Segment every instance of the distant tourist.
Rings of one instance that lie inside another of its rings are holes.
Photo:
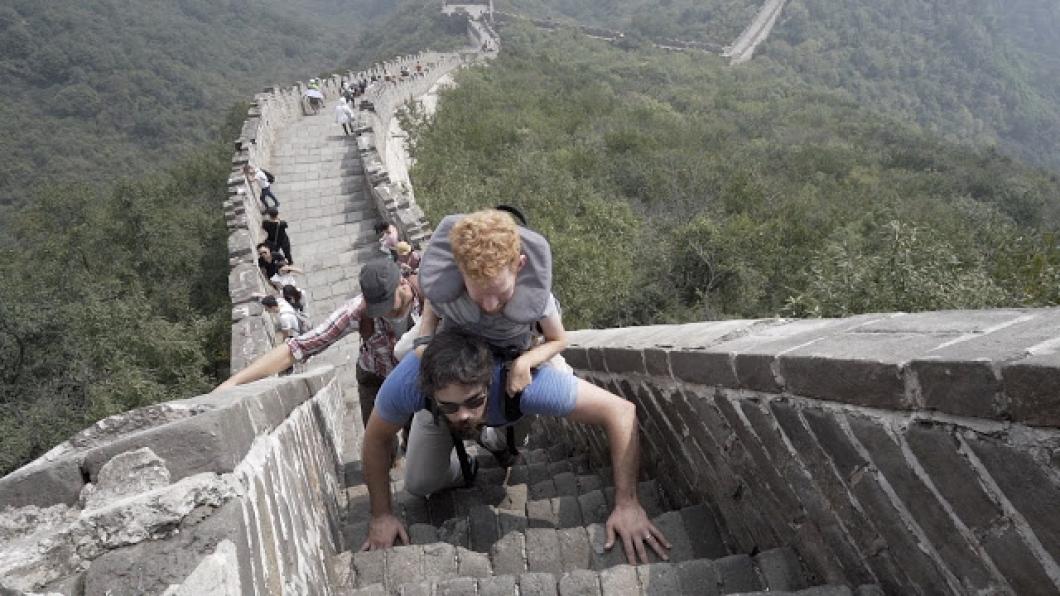
[[[282,288],[282,296],[295,310],[303,313],[307,312],[307,307],[308,299],[305,291],[289,283]]]
[[[282,340],[299,335],[301,326],[299,318],[296,312],[292,306],[284,300],[279,299],[275,296],[267,296],[261,299],[261,303],[265,309],[277,317],[277,330],[280,334]]]
[[[390,256],[396,260],[396,256],[394,252],[395,247],[399,241],[399,233],[397,229],[394,225],[384,221],[376,224],[374,229],[378,237],[378,241],[380,246],[380,251]]]
[[[302,270],[288,264],[283,257],[274,253],[267,243],[262,242],[257,245],[258,263],[263,275],[270,280],[280,274],[295,273],[302,273]]]
[[[273,249],[279,249],[282,253],[287,263],[293,265],[294,261],[290,245],[290,241],[287,233],[288,225],[286,221],[279,219],[279,211],[273,207],[266,210],[266,218],[261,225],[266,233],[266,238],[265,242]]]
[[[354,132],[353,120],[355,115],[349,104],[345,98],[340,98],[335,110],[336,122],[341,125],[346,136]]]
[[[262,168],[246,164],[243,169],[244,175],[258,184],[260,191],[259,199],[266,210],[270,207],[265,198],[271,198],[273,202],[272,208],[278,208],[280,203],[273,193],[271,187],[275,177],[270,173]]]
[[[403,275],[407,277],[417,272],[419,268],[421,257],[419,251],[414,250],[410,244],[401,240],[395,245],[394,249],[396,256],[396,261],[401,269]]]

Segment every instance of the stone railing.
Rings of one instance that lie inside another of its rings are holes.
[[[31,464],[0,480],[0,590],[73,594],[308,594],[331,584],[327,559],[341,550],[340,512],[346,507],[341,456],[346,438],[340,426],[346,404],[331,368],[302,375],[274,378],[219,393],[152,406],[103,419]]]
[[[373,111],[363,112],[365,126],[358,130],[357,142],[366,176],[375,205],[382,218],[398,227],[402,236],[414,244],[423,244],[429,236],[431,228],[422,210],[415,202],[410,189],[393,180],[389,172],[387,160],[391,121],[397,109],[412,99],[422,96],[445,75],[465,64],[462,54],[427,53],[406,65],[413,67],[417,62],[426,67],[425,74],[392,84],[379,84],[365,93],[365,98],[373,104]]]
[[[391,121],[397,110],[409,101],[426,94],[443,76],[477,60],[496,56],[493,52],[480,52],[481,43],[488,38],[491,42],[490,48],[498,49],[500,42],[496,32],[484,21],[468,18],[469,36],[476,44],[463,53],[426,53],[404,59],[385,72],[399,72],[402,64],[415,73],[414,66],[418,63],[427,67],[425,75],[389,85],[380,84],[366,92],[366,99],[372,103],[374,109],[364,114],[365,126],[358,131],[358,146],[365,172],[377,210],[384,219],[398,228],[402,237],[417,246],[425,244],[431,233],[432,228],[423,211],[416,203],[411,189],[391,179],[388,163]]]
[[[815,572],[831,583],[879,583],[891,594],[1055,593],[1060,586],[1060,472],[1060,309],[963,311],[859,316],[845,319],[733,321],[575,332],[565,358],[580,374],[637,404],[645,467],[672,481],[669,488],[677,501],[707,503],[723,523],[722,536],[736,552],[752,552],[790,543]],[[606,461],[606,439],[601,433],[556,421],[549,430],[588,447]]]

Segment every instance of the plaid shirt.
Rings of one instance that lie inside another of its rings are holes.
[[[302,362],[307,358],[323,351],[342,338],[351,333],[357,331],[366,306],[362,296],[358,295],[333,312],[326,321],[306,333],[287,340],[286,344],[296,360]],[[390,322],[383,317],[373,319],[374,332],[369,338],[362,338],[357,365],[384,378],[398,364],[394,354],[394,348],[399,338]],[[410,316],[414,314],[417,319],[421,313],[421,302],[418,294],[413,286],[414,302]]]

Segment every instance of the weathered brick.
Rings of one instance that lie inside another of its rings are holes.
[[[837,335],[779,355],[779,368],[787,390],[796,395],[880,408],[907,409],[914,406],[907,398],[902,368],[906,362],[942,344],[949,337],[906,333],[863,333]]]
[[[1057,399],[1057,387],[1060,387],[1060,357],[1054,354],[1029,357],[1006,365],[1002,369],[1004,395],[1008,400],[1012,418],[1016,421],[1035,426],[1060,427],[1060,399]]]
[[[712,406],[712,399],[694,393],[684,392],[684,396],[695,411],[696,419],[704,423],[703,432],[700,438],[703,444],[702,453],[707,463],[702,472],[711,476],[720,490],[716,493],[708,496],[716,501],[724,514],[723,518],[728,526],[740,550],[750,551],[760,544],[775,544],[775,538],[771,527],[762,518],[757,506],[742,498],[746,492],[742,477],[732,469],[724,451],[720,446],[727,440],[727,435],[717,436],[723,429],[707,422],[719,419],[722,415]]]
[[[800,503],[794,498],[792,489],[777,470],[774,464],[765,451],[758,436],[746,426],[730,401],[720,394],[715,396],[715,403],[718,409],[725,417],[750,459],[748,463],[761,479],[763,487],[768,493],[768,497],[776,506],[771,513],[779,518],[773,522],[779,534],[804,517],[805,514]]]
[[[736,377],[728,353],[724,353],[701,351],[670,351],[669,356],[673,378],[690,383],[711,386],[719,386],[733,388],[737,387]]]
[[[577,496],[565,496],[551,499],[551,503],[553,512],[557,521],[557,528],[570,528],[579,527],[583,525],[582,517],[579,502]]]
[[[445,580],[438,583],[435,587],[435,592],[436,596],[465,596],[469,594],[474,594],[477,582],[475,578],[471,577],[458,577]]]
[[[581,569],[563,574],[559,579],[558,584],[560,596],[600,596],[601,592],[597,574],[589,570]]]
[[[549,573],[524,573],[519,576],[519,582],[520,594],[523,596],[557,596],[557,584],[555,576]]]
[[[423,556],[422,547],[417,545],[394,547],[385,551],[386,557],[385,584],[391,588],[404,583],[415,583],[423,580]]]
[[[995,418],[1005,413],[1006,409],[1000,394],[1001,384],[989,361],[977,360],[945,360],[934,354],[929,358],[915,360],[910,364],[910,368],[916,376],[926,408],[962,416]]]
[[[457,575],[464,577],[487,577],[492,575],[492,571],[490,561],[486,554],[473,551],[459,547],[456,548],[457,566]]]
[[[558,520],[552,507],[551,500],[546,499],[528,501],[526,505],[527,517],[527,523],[529,528],[554,528],[558,525]]]
[[[589,368],[589,364],[587,352],[587,348],[579,346],[569,346],[562,353],[564,358],[571,367],[577,370],[584,370]]]
[[[684,527],[688,530],[688,534],[694,557],[711,559],[723,556],[728,553],[714,517],[709,508],[704,505],[696,505],[679,509]]]
[[[605,569],[599,573],[601,588],[602,596],[624,596],[640,593],[640,586],[636,568],[627,564],[622,564]],[[687,590],[685,593],[695,593]]]
[[[745,555],[732,555],[714,561],[715,566],[723,589],[723,593],[744,592],[752,592],[762,588],[749,556]]]
[[[983,490],[978,474],[972,469],[966,458],[957,451],[959,445],[955,434],[949,428],[928,422],[913,422],[906,429],[904,435],[911,449],[937,489],[969,528],[980,531],[990,529],[1003,514],[1000,508]]]
[[[535,484],[551,480],[551,476],[549,472],[548,463],[546,462],[541,462],[537,463],[529,463],[527,466],[527,470],[529,474],[529,478],[527,483],[532,489]],[[552,490],[554,491],[554,486]]]
[[[439,540],[460,547],[469,547],[469,525],[466,518],[452,518],[444,522],[439,528]]]
[[[1012,504],[1023,516],[1043,546],[1054,559],[1060,560],[1060,518],[1057,514],[1057,496],[1060,492],[1060,488],[1031,456],[993,439],[982,436],[973,436],[969,431],[964,438]]]
[[[766,589],[773,591],[787,591],[804,589],[806,585],[801,566],[794,552],[789,548],[777,548],[764,551],[754,556],[754,562],[764,582]]]
[[[58,504],[76,506],[80,493],[84,486],[84,481],[79,464],[73,458],[23,467],[0,479],[0,502],[4,508],[9,507],[18,508],[33,505],[43,508]]]
[[[557,535],[559,543],[563,571],[570,571],[576,569],[585,569],[590,568],[592,559],[592,551],[587,531],[582,527],[557,530]]]
[[[363,587],[378,583],[381,584],[385,581],[385,551],[376,550],[374,551],[365,551],[355,553],[353,557],[353,565],[356,575],[356,583],[357,587]]]
[[[641,565],[637,567],[638,578],[642,587],[642,593],[646,596],[668,596],[681,593],[681,581],[678,570],[675,566],[668,563],[655,563],[647,565]]]
[[[555,474],[552,480],[555,486],[556,492],[556,496],[576,496],[578,493],[577,478],[574,473],[567,471],[563,471]],[[569,462],[564,462],[568,470],[569,470]]]
[[[487,505],[480,505],[471,508],[468,515],[470,545],[472,550],[479,552],[488,552],[490,547],[499,537],[499,532],[496,517],[491,507]]]
[[[499,575],[509,574],[516,575],[527,572],[524,533],[512,532],[505,535],[491,547],[491,559],[494,572]]]
[[[894,562],[885,542],[872,522],[855,502],[845,483],[828,464],[828,457],[799,417],[799,411],[789,403],[776,400],[769,403],[770,409],[796,452],[802,456],[802,460],[813,480],[849,533],[851,538],[865,556],[865,561],[886,590],[897,593],[911,582]]]
[[[510,596],[517,593],[517,578],[512,575],[506,575],[478,579],[478,596]]]
[[[602,348],[593,347],[587,348],[587,361],[588,359],[587,368],[590,370],[602,372],[606,372],[606,367],[604,363],[603,352]]]
[[[720,588],[720,579],[713,561],[702,559],[695,559],[690,561],[680,562],[676,564],[682,589],[685,594],[696,594],[700,596],[717,596],[721,593]]]
[[[562,573],[563,567],[560,558],[560,550],[557,532],[553,529],[537,528],[528,528],[526,535],[526,543],[527,565],[530,572],[544,572],[556,574]]]
[[[741,404],[741,409],[773,461],[784,476],[818,531],[810,531],[801,524],[796,529],[802,536],[798,543],[800,552],[805,552],[813,564],[817,566],[829,581],[845,581],[856,584],[875,580],[863,562],[863,555],[845,531],[838,517],[802,462],[801,454],[788,448],[764,405],[744,400]],[[822,537],[816,541],[809,539],[814,535]]]
[[[877,521],[876,527],[889,546],[889,550],[903,570],[916,584],[932,590],[947,591],[950,587],[935,562],[922,555],[920,539],[910,529],[911,520],[906,520],[880,486],[868,464],[861,456],[834,419],[820,412],[805,409],[806,419],[822,446],[845,478],[851,491],[867,514]]]
[[[523,512],[519,512],[501,509],[497,509],[497,519],[499,535],[504,536],[511,532],[522,532],[529,526],[527,517]]]
[[[550,479],[546,479],[532,484],[529,489],[529,498],[534,500],[549,499],[556,497],[556,488],[554,482]]]
[[[671,546],[668,553],[669,560],[676,562],[688,560],[695,558],[693,547],[688,533],[694,529],[686,529],[680,511],[670,511],[654,518],[652,521],[656,528],[662,532]],[[650,560],[655,561],[662,560],[655,556],[654,550],[647,548],[650,553]]]
[[[983,591],[994,588],[992,578],[975,553],[972,546],[962,536],[950,516],[927,487],[921,482],[909,465],[899,446],[877,422],[865,417],[848,415],[847,419],[856,437],[868,451],[875,465],[882,473],[904,506],[945,563],[969,592]]]
[[[455,546],[445,543],[423,544],[423,562],[424,578],[441,579],[455,576],[457,572],[457,563]]]
[[[607,504],[601,491],[592,491],[578,497],[583,522],[587,524],[594,523],[605,523],[610,512]]]
[[[641,350],[637,349],[614,347],[609,347],[603,350],[604,359],[607,371],[616,374],[644,374],[646,371],[643,354]]]
[[[1017,530],[1011,525],[1007,525],[984,536],[980,540],[986,552],[1017,595],[1054,593],[1057,586],[1047,575],[1039,561],[1031,552]]]
[[[584,474],[577,476],[578,494],[582,494],[603,488],[604,484],[600,477],[595,474]]]
[[[664,377],[672,377],[667,350],[657,349],[645,349],[643,352],[646,371],[649,375]]]
[[[433,596],[434,593],[432,583],[428,582],[420,582],[418,583],[410,583],[402,584],[397,593],[401,596]]]

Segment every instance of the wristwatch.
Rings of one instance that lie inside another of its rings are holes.
[[[418,337],[413,340],[413,347],[416,348],[429,344],[433,338],[433,335],[426,335]]]

